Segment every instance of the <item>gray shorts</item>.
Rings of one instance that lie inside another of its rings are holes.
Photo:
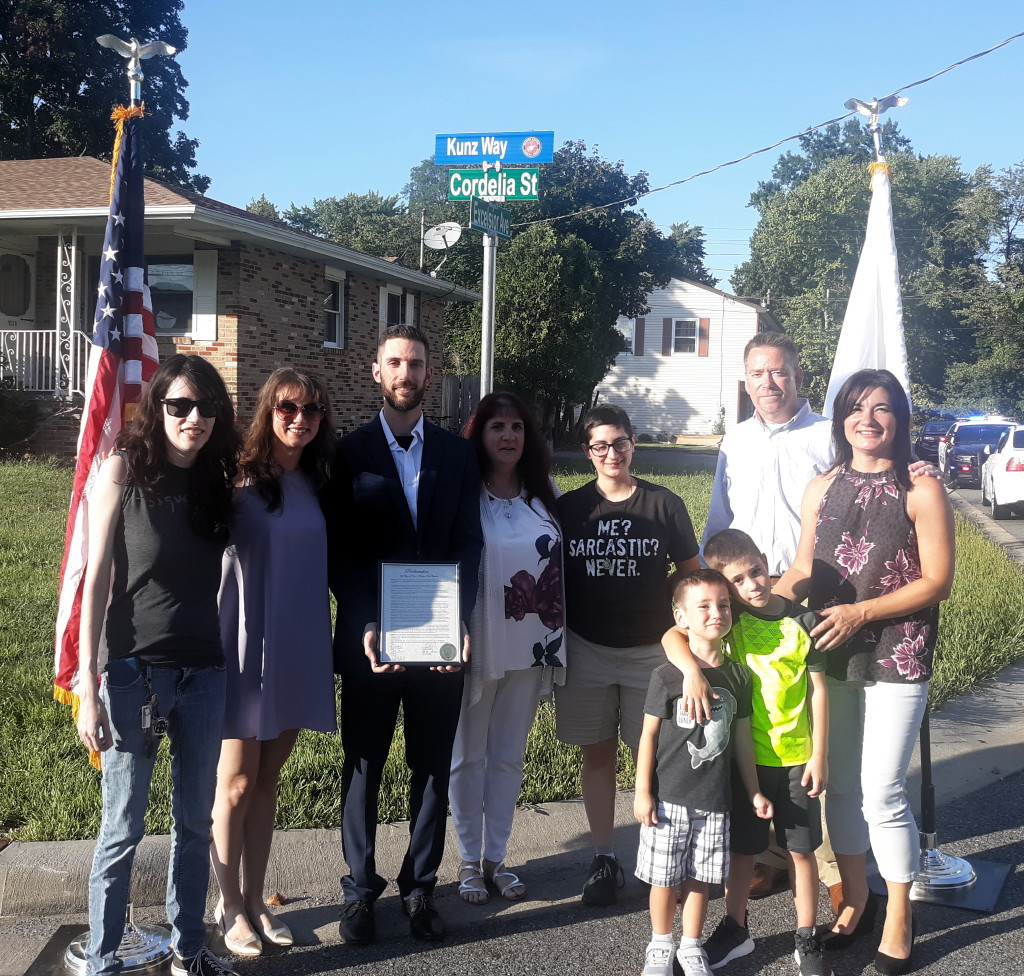
[[[619,735],[635,754],[638,749],[644,716],[644,706],[653,669],[668,661],[660,643],[621,648],[614,648],[594,643],[571,631],[566,631],[567,657],[571,663],[566,669],[565,684],[555,689],[556,727],[558,738],[563,742],[580,746],[593,745]]]
[[[657,805],[658,824],[651,826],[641,825],[635,875],[642,880],[656,887],[672,887],[690,879],[711,884],[723,884],[729,868],[729,813],[707,812],[688,808],[681,805],[659,801]]]

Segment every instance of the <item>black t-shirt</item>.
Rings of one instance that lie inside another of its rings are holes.
[[[662,719],[652,789],[656,799],[707,812],[725,812],[731,809],[731,772],[732,744],[736,719],[749,718],[751,711],[751,678],[744,666],[725,660],[721,666],[702,669],[702,673],[720,699],[713,704],[711,721],[697,725],[682,710],[683,675],[674,665],[666,663],[652,673],[644,712]]]
[[[569,628],[594,643],[622,648],[657,642],[673,623],[670,588],[667,577],[670,564],[678,564],[697,555],[698,543],[684,502],[672,490],[635,478],[636,489],[627,499],[615,503],[600,496],[595,480],[558,498],[558,512],[564,540],[566,618]]]

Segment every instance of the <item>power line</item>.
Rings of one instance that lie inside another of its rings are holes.
[[[762,154],[826,126],[838,123],[857,114],[855,110],[844,114],[807,128],[798,133],[788,136],[762,148],[751,151],[740,157],[722,163],[689,176],[620,200],[586,208],[570,213],[514,224],[515,228],[531,226],[537,224],[551,223],[607,209],[611,207],[623,205],[632,206],[644,197],[675,187],[744,161],[757,155]],[[953,69],[991,53],[1019,38],[1024,37],[1024,32],[1020,32],[987,49],[962,59],[924,78],[898,88],[885,97],[889,97],[926,83]]]

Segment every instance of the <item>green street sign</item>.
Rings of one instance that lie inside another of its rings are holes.
[[[511,237],[511,211],[492,203],[473,197],[470,202],[470,226],[475,229],[507,239]]]
[[[467,201],[474,197],[484,197],[503,198],[507,201],[524,200],[536,200],[538,196],[538,182],[539,168],[535,167],[496,170],[492,168],[454,169],[450,170],[448,176],[448,201]]]

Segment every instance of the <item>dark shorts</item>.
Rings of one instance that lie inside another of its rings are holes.
[[[800,782],[805,770],[805,764],[785,767],[756,766],[760,790],[774,804],[773,820],[763,820],[757,817],[750,803],[745,801],[746,791],[734,769],[733,780],[733,807],[731,815],[730,852],[739,855],[758,855],[768,848],[769,840],[769,825],[774,824],[776,838],[779,846],[792,852],[811,854],[822,844],[821,814],[819,798],[807,797],[807,789]]]

